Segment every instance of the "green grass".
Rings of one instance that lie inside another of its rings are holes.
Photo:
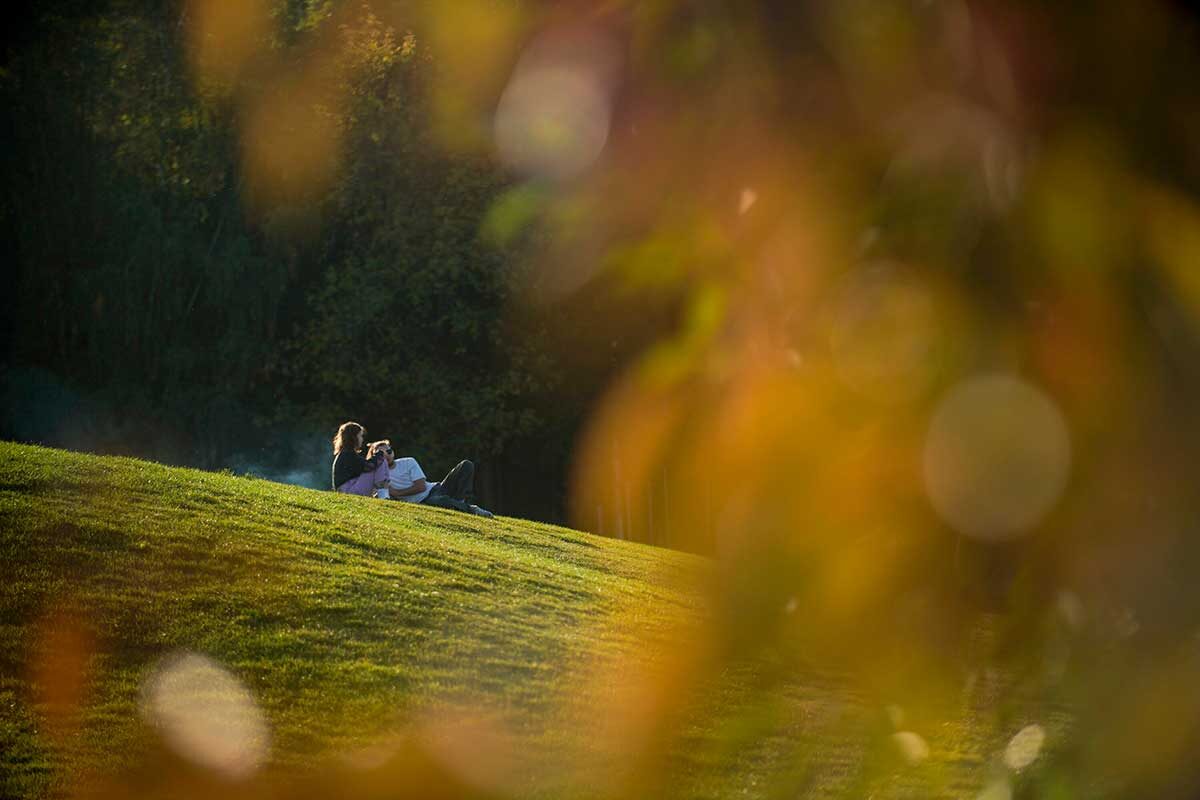
[[[782,680],[762,659],[726,662],[718,673],[681,686],[681,706],[645,748],[610,735],[634,706],[621,702],[622,691],[693,643],[687,632],[705,629],[704,586],[714,570],[705,559],[514,519],[488,520],[435,509],[320,492],[247,478],[0,442],[0,795],[32,797],[60,794],[94,775],[126,775],[162,759],[155,729],[139,712],[143,686],[162,657],[179,652],[203,653],[245,684],[267,720],[271,741],[265,776],[327,776],[338,756],[412,732],[422,721],[481,714],[507,735],[508,794],[554,797],[652,793],[694,797],[956,796],[983,781],[981,766],[1002,744],[1002,733],[969,714],[927,733],[938,767],[906,769],[876,753],[891,731],[879,732],[878,711],[831,679],[792,670]],[[76,724],[56,736],[41,663],[56,663],[52,631],[64,626],[84,632],[86,680]]]

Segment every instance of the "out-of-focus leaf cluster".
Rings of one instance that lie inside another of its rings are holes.
[[[1190,76],[1200,64],[1196,16],[1182,7],[1156,3],[1140,8],[1022,3],[808,2],[598,7],[591,20],[544,18],[525,53],[557,52],[555,68],[590,77],[609,99],[606,147],[578,176],[527,167],[530,181],[553,184],[540,223],[556,235],[542,262],[543,272],[614,276],[636,292],[673,292],[681,309],[676,329],[613,386],[577,452],[573,498],[576,524],[616,535],[714,554],[721,564],[716,636],[733,653],[777,649],[847,666],[876,697],[909,697],[947,714],[963,691],[968,645],[986,619],[1001,620],[993,666],[1014,678],[1002,694],[1004,713],[1032,719],[1068,707],[1078,726],[1051,735],[1052,756],[1002,787],[1081,795],[1187,794],[1197,778],[1191,759],[1200,711],[1178,670],[1196,663],[1197,496],[1190,485],[1197,461],[1197,331],[1191,276],[1200,268],[1196,127],[1200,94]],[[621,55],[617,79],[592,64],[615,43]],[[559,207],[588,209],[564,223]]]

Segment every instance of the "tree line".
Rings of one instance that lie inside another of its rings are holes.
[[[277,159],[257,168],[245,157],[248,108],[197,77],[188,62],[187,17],[194,3],[113,2],[32,10],[7,45],[0,85],[9,144],[5,151],[2,223],[14,270],[4,299],[3,436],[210,468],[231,467],[320,485],[328,469],[327,440],[341,420],[359,419],[374,437],[386,435],[435,471],[465,456],[480,462],[482,492],[502,511],[562,521],[570,450],[583,417],[610,371],[635,347],[636,332],[583,359],[588,369],[564,381],[573,346],[546,341],[550,315],[580,315],[581,308],[525,311],[516,298],[529,265],[527,236],[489,236],[487,219],[516,180],[485,154],[450,153],[430,136],[430,75],[439,69],[438,56],[417,36],[382,22],[366,9],[335,31],[326,4],[293,1],[270,4],[272,26],[258,46],[275,59],[274,75],[302,74],[320,36],[336,38],[336,68],[318,80],[334,83],[339,103],[323,106],[320,91],[294,105],[305,111],[266,145]],[[304,136],[315,128],[336,131],[339,143],[323,180],[312,180]],[[289,87],[254,74],[242,78],[241,97],[266,102]]]

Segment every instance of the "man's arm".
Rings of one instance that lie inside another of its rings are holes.
[[[414,495],[424,491],[426,488],[426,480],[423,478],[418,478],[413,482],[411,486],[403,490],[390,489],[391,496],[398,497]]]

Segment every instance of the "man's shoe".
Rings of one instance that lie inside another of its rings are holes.
[[[493,518],[495,514],[479,506],[472,504],[470,507],[472,512],[476,515],[488,518]]]

